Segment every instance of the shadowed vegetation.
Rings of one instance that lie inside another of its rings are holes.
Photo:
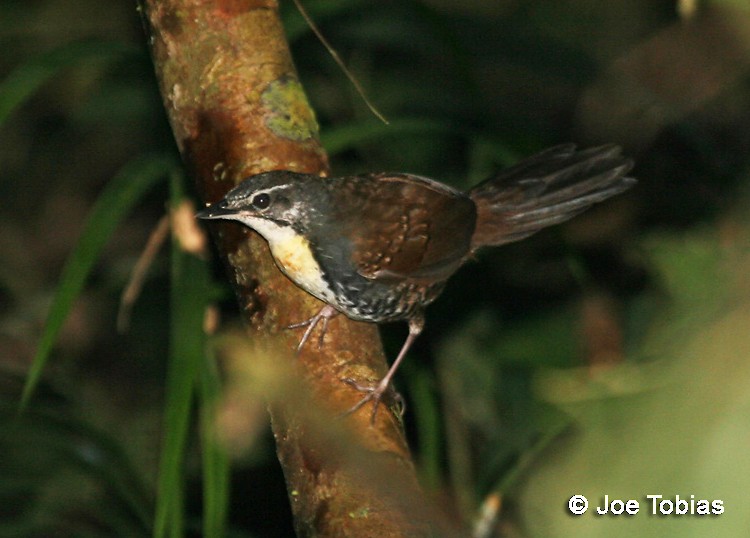
[[[743,485],[748,420],[748,267],[750,156],[750,10],[741,2],[710,0],[691,11],[690,3],[565,1],[381,2],[311,0],[304,5],[391,124],[375,119],[290,1],[280,5],[301,82],[314,109],[335,175],[391,169],[429,176],[463,189],[534,151],[563,142],[620,144],[636,161],[637,188],[621,197],[529,240],[482,253],[451,280],[443,297],[427,311],[427,327],[395,381],[407,404],[405,422],[423,485],[436,503],[429,510],[463,529],[486,525],[484,536],[740,536],[750,518]],[[8,51],[0,60],[0,256],[0,501],[0,535],[167,535],[290,536],[293,530],[285,485],[275,455],[264,403],[290,398],[295,386],[268,361],[246,361],[203,332],[217,318],[223,331],[238,324],[238,309],[220,266],[206,253],[189,253],[176,235],[154,257],[124,334],[115,331],[119,300],[139,255],[160,218],[196,196],[181,170],[135,5],[130,1],[44,0],[35,3],[7,2],[0,8],[0,38]],[[725,500],[726,514],[708,519],[646,517],[645,494]],[[567,516],[565,508],[572,493],[585,494],[594,506],[604,494],[641,501],[642,513],[630,519]],[[382,328],[387,355],[392,358],[404,339],[404,326]],[[351,457],[334,426],[320,434],[343,460]],[[501,510],[477,524],[480,507],[500,500]]]

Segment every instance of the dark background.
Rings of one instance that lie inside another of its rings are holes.
[[[689,535],[739,536],[750,518],[744,480],[750,470],[742,455],[750,436],[748,382],[747,194],[750,160],[750,10],[744,1],[669,2],[646,0],[364,2],[323,0],[304,3],[391,126],[378,123],[289,1],[281,3],[300,78],[316,113],[335,174],[388,170],[423,174],[465,189],[494,171],[547,146],[572,141],[584,146],[615,142],[636,160],[637,188],[569,222],[521,243],[486,252],[452,279],[442,299],[429,309],[427,327],[396,383],[408,402],[407,427],[424,482],[446,514],[470,523],[480,502],[495,491],[503,494],[503,515],[495,530],[509,536]],[[141,532],[126,499],[152,499],[158,466],[167,349],[169,269],[167,249],[153,263],[127,333],[114,330],[119,296],[151,230],[165,210],[167,186],[153,190],[110,240],[67,320],[27,419],[15,419],[15,406],[64,263],[101,188],[130,160],[147,151],[177,152],[162,108],[135,2],[120,0],[6,0],[0,4],[0,81],[0,112],[15,102],[6,82],[23,70],[20,88],[34,85],[27,68],[47,53],[45,82],[0,119],[0,418],[10,426],[0,436],[0,536],[131,535]],[[269,432],[264,430],[246,449],[234,451],[230,527],[235,536],[288,536],[292,533],[286,493]],[[648,493],[726,500],[727,514],[711,518],[569,518],[564,509],[571,494],[641,499]],[[201,518],[199,456],[193,448],[188,455],[188,522],[197,529]],[[391,357],[406,332],[399,325],[382,330]],[[238,317],[229,291],[220,305],[226,322]],[[110,479],[114,468],[124,477],[113,495]]]

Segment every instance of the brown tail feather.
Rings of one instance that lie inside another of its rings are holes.
[[[633,186],[637,180],[624,176],[634,166],[631,160],[622,156],[618,146],[610,145],[577,151],[574,145],[568,144],[554,147],[533,156],[479,184],[469,191],[469,195],[477,207],[477,223],[472,242],[472,251],[484,246],[498,245],[519,240],[529,236],[545,227],[568,220],[592,205],[624,191]]]

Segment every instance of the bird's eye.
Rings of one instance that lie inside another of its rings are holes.
[[[256,208],[262,210],[268,208],[270,204],[271,200],[270,196],[266,193],[261,193],[254,196],[251,203]]]

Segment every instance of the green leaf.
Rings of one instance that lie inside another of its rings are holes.
[[[27,99],[45,83],[64,69],[74,65],[90,62],[96,58],[101,58],[112,61],[121,58],[127,54],[132,54],[139,49],[125,43],[99,40],[87,40],[74,42],[42,54],[16,67],[0,84],[0,124],[1,126],[13,110]]]
[[[50,534],[45,525],[58,523],[66,517],[67,510],[79,510],[92,525],[98,525],[101,533],[114,536],[141,536],[150,528],[152,520],[151,501],[152,495],[140,472],[133,463],[123,446],[105,432],[79,418],[67,408],[67,402],[56,399],[41,399],[32,403],[23,415],[13,420],[18,404],[0,396],[0,423],[4,424],[6,435],[0,436],[0,451],[4,456],[0,469],[0,499],[11,500],[13,517],[0,518],[0,536],[38,536]],[[57,483],[52,488],[58,494],[40,495],[40,491],[49,491],[50,483]],[[62,494],[63,484],[68,484],[76,490]],[[32,498],[34,510],[20,509]],[[57,531],[64,534],[71,529],[65,522]],[[97,498],[93,499],[85,492],[97,490]]]
[[[224,447],[219,444],[215,429],[216,419],[216,406],[220,390],[220,383],[219,374],[212,361],[204,361],[199,394],[201,413],[201,441],[203,462],[203,536],[224,536],[229,502],[229,460]]]
[[[204,261],[182,250],[177,241],[173,241],[172,251],[170,349],[166,387],[165,428],[164,442],[161,453],[154,532],[155,537],[184,535],[184,463],[194,396],[197,390],[201,399],[202,421],[204,428],[203,448],[204,482],[204,522],[205,536],[223,536],[228,500],[228,461],[212,435],[213,405],[218,395],[218,378],[205,356],[205,337],[203,326],[205,309],[213,294],[210,272]],[[180,175],[174,174],[171,183],[171,197],[173,208],[182,202],[183,194]]]
[[[27,376],[21,399],[20,409],[24,409],[40,379],[42,371],[61,328],[75,300],[80,293],[91,270],[101,251],[119,223],[141,198],[148,191],[171,170],[177,166],[176,162],[171,156],[159,155],[147,155],[135,159],[126,165],[105,188],[92,208],[78,243],[66,262],[50,310],[38,348]]]

